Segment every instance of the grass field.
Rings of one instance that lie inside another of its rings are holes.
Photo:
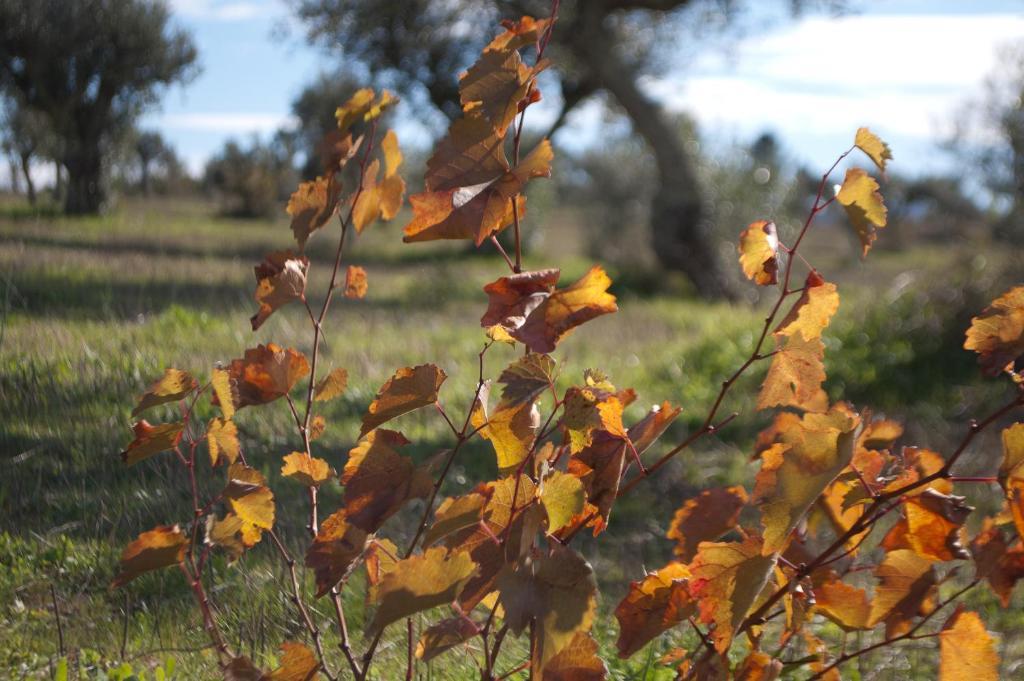
[[[187,478],[170,455],[125,469],[117,453],[130,438],[130,412],[137,394],[169,365],[206,377],[210,367],[268,340],[308,351],[311,336],[300,306],[278,312],[255,334],[247,322],[254,310],[252,266],[267,252],[292,245],[287,224],[221,220],[202,202],[127,203],[109,216],[81,221],[38,215],[5,202],[0,220],[0,678],[51,678],[65,664],[85,678],[160,678],[172,664],[176,678],[215,678],[215,666],[188,589],[177,572],[150,573],[119,592],[107,589],[123,545],[152,525],[188,520]],[[959,348],[968,321],[1020,271],[1020,253],[974,244],[922,244],[902,253],[877,249],[866,263],[828,225],[809,244],[812,262],[842,290],[843,303],[826,339],[830,395],[908,421],[907,442],[947,451],[969,421],[1001,399],[1005,385],[980,379],[973,358]],[[396,368],[432,360],[450,374],[441,396],[449,412],[464,414],[476,380],[476,355],[485,339],[478,321],[486,303],[481,287],[505,268],[493,253],[469,256],[460,245],[402,245],[398,224],[374,228],[356,242],[346,261],[366,267],[371,288],[366,300],[339,302],[326,329],[325,364],[349,370],[350,390],[326,409],[328,425],[314,452],[340,468],[357,432],[360,416],[380,385]],[[587,324],[559,347],[562,383],[570,386],[588,366],[606,370],[618,386],[634,386],[641,396],[627,416],[635,418],[653,403],[669,400],[685,409],[662,446],[679,441],[701,421],[720,383],[748,354],[764,313],[758,302],[712,305],[688,298],[685,287],[670,277],[657,291],[615,286],[621,311]],[[603,596],[598,638],[612,648],[616,633],[611,611],[630,580],[664,564],[672,549],[664,534],[672,511],[702,486],[725,483],[750,485],[757,466],[749,462],[750,443],[769,417],[752,411],[759,374],[755,372],[730,396],[727,409],[741,414],[717,439],[706,440],[617,506],[608,534],[580,544],[602,581]],[[265,541],[237,567],[214,563],[217,586],[212,594],[231,642],[269,667],[277,641],[305,634],[280,590],[287,572]],[[305,512],[299,487],[279,479],[279,458],[297,447],[285,402],[238,416],[246,455],[272,479],[283,539],[298,546]],[[538,215],[545,239],[543,251],[527,255],[530,268],[559,265],[570,282],[591,264],[579,254],[587,231],[571,210]],[[851,665],[844,678],[931,678],[932,642],[924,641]],[[987,613],[988,628],[1001,633],[1007,679],[1024,659],[1024,622],[1019,599],[1004,613],[985,589],[975,589],[969,599]],[[672,671],[656,662],[662,652],[693,636],[682,630],[664,636],[627,662],[612,663],[616,679],[671,679]],[[414,444],[414,455],[425,459],[452,444],[439,415],[423,409],[395,423]],[[456,492],[497,475],[489,445],[477,441],[461,458],[445,492]],[[479,678],[467,655],[454,651],[421,668],[423,679]],[[310,243],[312,291],[324,289],[333,237],[319,235]],[[997,437],[981,437],[964,464],[965,473],[991,471],[999,455]],[[385,642],[377,678],[390,679],[404,669],[404,643]],[[999,503],[995,489],[980,485],[969,501],[987,510]],[[357,630],[365,603],[358,581],[346,604]],[[488,372],[493,376],[516,355],[507,347],[488,354]],[[651,280],[639,273],[610,268],[613,280]],[[323,509],[339,506],[340,487],[325,490]]]

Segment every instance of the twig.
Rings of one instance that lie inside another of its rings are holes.
[[[59,653],[62,658],[65,654],[65,648],[62,621],[55,590],[53,583],[49,584],[52,603],[55,617],[58,636],[59,648]],[[122,658],[123,656],[123,647],[122,649]]]

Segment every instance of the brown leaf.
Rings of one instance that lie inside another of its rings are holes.
[[[868,623],[871,628],[883,620],[886,625],[886,638],[891,638],[904,634],[910,629],[913,618],[931,609],[930,598],[936,585],[936,576],[932,561],[917,555],[913,550],[901,549],[887,553],[883,561],[874,572],[879,581],[871,603],[871,612]]]
[[[976,317],[972,319],[971,325],[966,334],[965,349],[975,351],[979,356],[979,361],[984,372],[991,376],[996,376],[1008,368],[1012,370],[1012,365],[1024,352],[1024,286],[1019,286],[1011,289],[995,300]]]
[[[311,487],[316,487],[333,477],[335,473],[327,462],[320,458],[312,457],[304,452],[292,452],[283,458],[284,465],[281,470],[281,475],[295,480],[300,484]]]
[[[154,406],[183,399],[198,386],[198,382],[188,373],[174,368],[168,368],[162,377],[155,382],[141,395],[137,404],[131,413],[132,417]]]
[[[480,115],[490,123],[497,134],[504,134],[516,115],[519,103],[525,96],[536,72],[524,64],[518,50],[507,48],[485,50],[477,61],[461,76],[459,85],[461,104],[467,115]]]
[[[700,544],[697,554],[691,564],[691,595],[698,600],[702,622],[716,624],[710,635],[717,651],[723,653],[729,649],[737,629],[747,615],[756,598],[767,582],[776,561],[775,555],[766,555],[761,539],[751,536],[740,542],[719,543],[705,542]]]
[[[887,222],[887,209],[879,192],[879,184],[861,168],[849,168],[841,188],[835,199],[843,206],[861,242],[862,248],[862,255],[866,255],[877,237],[877,228],[885,227]]]
[[[314,392],[314,402],[328,401],[340,396],[346,391],[348,380],[348,372],[343,368],[335,368],[316,385]]]
[[[448,133],[437,146],[434,153],[428,161],[425,182],[428,191],[437,192],[476,186],[492,182],[510,169],[504,152],[503,135],[495,132],[490,122],[482,116],[467,116],[452,122]]]
[[[498,382],[504,386],[501,397],[503,401],[514,403],[531,402],[542,394],[554,381],[555,362],[549,355],[533,353],[527,353],[512,363],[499,375]]]
[[[994,593],[998,596],[1004,608],[1009,607],[1012,592],[1017,582],[1024,577],[1024,546],[1018,540],[1012,548],[1007,544],[1002,532],[990,519],[986,519],[984,527],[972,543],[971,550],[974,558],[977,578],[986,580]]]
[[[828,398],[821,386],[826,377],[823,364],[824,346],[820,338],[806,339],[799,331],[787,338],[785,345],[775,352],[758,398],[757,410],[775,406],[792,406],[805,411],[824,411],[828,405]]]
[[[223,463],[233,464],[238,458],[241,450],[238,436],[237,427],[233,421],[215,417],[208,425],[206,434],[208,448],[212,466],[217,466]]]
[[[322,227],[333,217],[338,206],[341,188],[339,184],[326,177],[319,177],[314,180],[301,183],[288,202],[286,211],[292,217],[291,228],[300,249],[303,249],[310,235]]]
[[[628,658],[660,634],[685,621],[696,613],[696,603],[690,596],[688,589],[690,574],[688,567],[681,563],[674,562],[654,572],[648,573],[642,580],[631,582],[629,591],[616,608],[615,615],[619,623],[620,632],[617,642],[618,653],[621,658]]]
[[[598,654],[598,644],[589,633],[577,632],[569,643],[548,661],[544,669],[542,681],[604,681],[607,677],[607,670],[605,665]]]
[[[244,656],[239,656],[232,659],[230,663],[223,669],[225,681],[263,681],[266,677],[263,671],[256,666],[251,660]]]
[[[112,584],[113,588],[120,587],[146,572],[181,563],[184,559],[188,541],[177,525],[173,526],[159,526],[149,531],[142,533],[124,549],[120,559],[120,572]]]
[[[741,234],[738,248],[740,265],[745,275],[757,285],[764,286],[777,284],[779,264],[778,255],[779,242],[774,222],[760,220],[752,223]]]
[[[463,496],[445,499],[434,513],[434,522],[426,532],[424,538],[424,545],[429,546],[453,533],[479,525],[488,503],[493,493],[493,488],[482,484],[471,492]]]
[[[944,625],[940,635],[940,658],[939,681],[997,681],[1000,677],[1000,662],[995,642],[977,613],[963,610],[962,604]]]
[[[556,269],[549,269],[515,274],[501,278],[483,287],[488,296],[488,308],[481,320],[481,326],[486,328],[497,325],[509,331],[517,329],[525,323],[526,319],[554,290],[560,276],[560,271]]]
[[[233,360],[227,369],[236,392],[235,406],[240,409],[247,406],[267,403],[282,397],[290,392],[295,383],[309,374],[309,365],[304,355],[293,349],[284,349],[272,343],[246,350],[243,358]],[[219,394],[214,401],[219,404]]]
[[[334,513],[322,522],[318,533],[308,548],[305,558],[305,566],[314,570],[317,589],[317,598],[321,597],[348,575],[358,558],[362,555],[368,536],[367,532],[349,523],[346,518],[344,508]]]
[[[148,423],[144,418],[133,425],[134,440],[121,453],[122,460],[130,466],[161,452],[175,448],[181,439],[185,426],[184,422],[161,424],[154,426]]]
[[[433,484],[430,475],[425,471],[417,468],[410,458],[400,455],[395,448],[409,444],[401,433],[384,429],[369,432],[350,453],[341,476],[341,482],[345,487],[344,498],[347,521],[369,533],[375,532],[383,523],[412,498],[425,498],[430,492]]]
[[[362,267],[356,266],[348,266],[346,274],[346,279],[344,293],[345,297],[351,299],[361,299],[365,297],[368,289],[366,272]]]
[[[479,627],[471,620],[463,616],[444,619],[428,627],[420,637],[415,650],[416,657],[426,662],[451,649],[475,637],[480,631]]]
[[[425,364],[411,368],[407,367],[399,370],[381,387],[362,420],[361,436],[396,417],[436,402],[439,388],[447,377],[444,371],[433,364]]]
[[[700,543],[717,539],[736,526],[741,511],[748,501],[748,495],[742,486],[733,486],[726,488],[715,488],[704,490],[696,497],[687,500],[675,513],[667,533],[667,538],[675,541],[674,554],[682,561],[690,561],[696,553]]]
[[[309,260],[305,256],[297,257],[290,251],[277,251],[266,255],[263,262],[255,267],[257,286],[254,297],[259,306],[259,310],[250,320],[253,331],[258,329],[274,311],[290,302],[303,299],[309,265]]]
[[[599,316],[617,311],[616,297],[606,292],[612,281],[600,266],[594,266],[579,280],[567,288],[554,291],[529,314],[521,326],[509,330],[510,335],[524,343],[531,351],[544,353],[553,351],[557,343],[575,327]]]
[[[420,554],[399,561],[391,571],[385,574],[377,588],[379,606],[367,632],[373,636],[391,623],[410,615],[453,601],[478,568],[467,552],[449,552],[439,546]]]

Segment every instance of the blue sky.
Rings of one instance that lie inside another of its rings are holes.
[[[892,143],[899,172],[921,173],[945,162],[935,143],[948,133],[955,111],[981,92],[982,80],[996,67],[998,47],[1024,38],[1024,0],[852,0],[852,12],[837,18],[810,14],[797,21],[754,19],[738,39],[712,47],[687,60],[686,70],[643,82],[644,88],[671,110],[687,111],[696,118],[710,141],[747,141],[766,129],[776,132],[794,159],[819,167],[848,145],[857,126],[869,125]],[[323,55],[303,42],[301,27],[294,27],[284,0],[169,0],[177,23],[193,32],[200,54],[202,74],[187,86],[170,89],[158,110],[146,115],[142,125],[161,131],[195,171],[229,138],[245,139],[255,134],[265,135],[289,121],[290,101],[318,71]],[[583,145],[600,140],[601,113],[597,105],[581,109],[555,142]],[[407,116],[398,131],[405,143],[429,144],[429,130]]]

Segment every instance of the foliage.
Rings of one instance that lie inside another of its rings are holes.
[[[960,597],[985,580],[1004,601],[1020,576],[1024,451],[1019,424],[1004,430],[1004,458],[997,475],[970,478],[952,473],[978,435],[1024,405],[1018,362],[1024,353],[1024,286],[1011,289],[973,319],[964,347],[978,352],[984,372],[1009,381],[1012,395],[1001,407],[974,423],[948,455],[902,445],[903,425],[827,396],[823,335],[840,307],[840,293],[798,250],[820,214],[834,203],[843,208],[866,255],[888,219],[878,183],[864,169],[851,167],[831,197],[824,192],[841,161],[858,150],[884,172],[889,148],[865,127],[821,179],[807,220],[793,236],[760,219],[739,235],[739,262],[746,277],[777,296],[746,358],[727,376],[690,434],[652,459],[644,456],[682,413],[668,401],[633,419],[634,389],[618,389],[604,372],[590,368],[569,388],[558,389],[559,364],[550,353],[576,328],[619,309],[608,274],[597,264],[562,286],[559,269],[523,270],[521,247],[528,185],[549,175],[553,153],[546,139],[521,154],[524,112],[539,99],[537,80],[557,16],[557,1],[550,19],[509,21],[461,79],[462,111],[428,162],[424,191],[414,196],[405,241],[461,239],[494,246],[511,272],[482,286],[487,298],[475,385],[461,418],[453,414],[445,370],[433,362],[397,369],[364,411],[358,441],[341,467],[314,456],[311,444],[327,427],[323,404],[345,396],[352,367],[323,367],[323,327],[338,288],[351,300],[368,295],[366,271],[352,264],[341,282],[346,245],[379,220],[395,218],[404,195],[398,140],[392,131],[378,136],[379,116],[397,102],[388,91],[359,90],[338,109],[319,178],[301,184],[287,205],[298,250],[271,252],[256,269],[254,328],[286,309],[304,307],[312,335],[309,353],[264,343],[200,378],[172,367],[140,395],[133,416],[178,404],[174,419],[154,426],[140,418],[121,458],[132,467],[176,462],[186,474],[192,513],[140,533],[123,551],[116,587],[156,570],[176,567],[190,588],[226,679],[369,678],[386,632],[404,622],[407,679],[418,663],[463,648],[489,681],[523,670],[536,679],[605,679],[609,664],[598,656],[597,579],[576,538],[605,534],[616,507],[695,442],[725,429],[739,414],[721,415],[726,399],[753,366],[767,364],[756,409],[780,408],[753,447],[761,466],[751,488],[705,489],[678,509],[667,535],[678,544],[673,561],[633,582],[616,610],[619,655],[629,659],[667,629],[688,625],[696,635],[694,647],[661,658],[682,679],[773,679],[786,669],[813,678],[838,679],[838,667],[874,650],[908,641],[938,639],[941,678],[998,678],[996,642]],[[228,644],[215,598],[214,561],[241,563],[255,546],[269,543],[281,558],[296,623],[272,672]],[[284,401],[293,420],[296,451],[281,457],[282,475],[305,489],[307,543],[298,556],[283,538],[282,507],[263,470],[276,465],[247,455],[237,436],[250,411]],[[411,440],[395,429],[416,412],[433,408],[451,433],[451,447],[426,458],[414,456]],[[454,465],[482,440],[489,443],[497,476],[441,501],[441,490]],[[973,511],[955,491],[976,482],[1001,484],[1007,505],[970,540],[965,526]],[[337,244],[319,312],[307,296],[313,262],[303,253],[339,215]],[[358,645],[343,595],[354,588],[357,573],[367,586],[362,618],[368,643]],[[881,641],[836,652],[825,642],[834,626],[849,632],[879,631]],[[345,490],[339,507],[321,520],[321,485],[336,475]],[[489,380],[486,361],[503,345],[524,352]],[[312,572],[317,597],[330,600],[328,618],[308,602],[303,566]],[[529,640],[511,673],[501,668],[519,637]],[[343,660],[325,647],[325,626],[336,628]],[[976,559],[974,579],[957,581],[959,562]],[[515,251],[507,253],[495,237],[510,228]],[[349,163],[359,167],[353,187],[340,174]],[[424,628],[421,612],[449,609]],[[955,603],[952,614],[936,629],[936,616]],[[203,424],[206,404],[219,411]]]
[[[234,140],[227,141],[221,151],[207,162],[204,172],[203,186],[220,199],[225,213],[237,217],[264,217],[276,214],[281,198],[287,196],[288,188],[296,181],[290,150],[278,143],[266,144],[254,138],[246,148]]]

